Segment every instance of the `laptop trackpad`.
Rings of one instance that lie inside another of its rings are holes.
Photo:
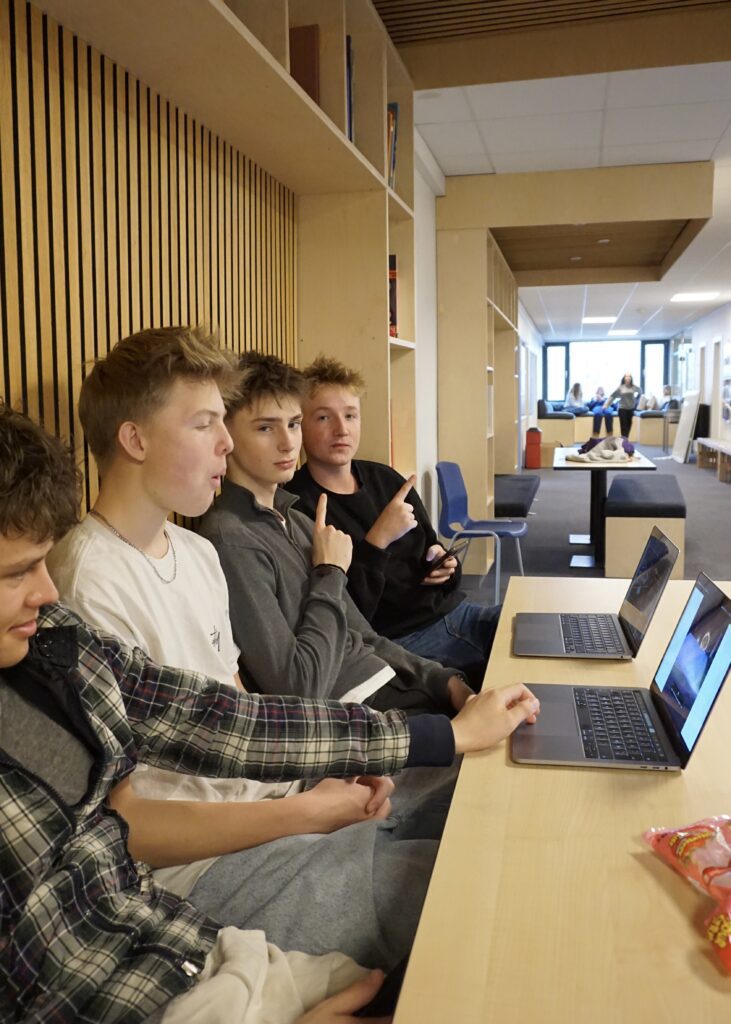
[[[518,656],[564,656],[564,648],[560,621],[560,617],[556,614],[544,613],[518,613],[514,619],[513,653]]]
[[[538,684],[529,687],[541,703],[541,711],[535,725],[523,724],[513,733],[511,748],[512,757],[517,760],[529,759],[555,761],[584,759],[583,750],[579,734],[574,705],[573,688],[569,686]]]

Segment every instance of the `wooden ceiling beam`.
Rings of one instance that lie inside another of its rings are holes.
[[[574,22],[537,28],[527,28],[399,45],[399,51],[417,89],[423,90],[534,79],[731,60],[731,2],[717,4]]]
[[[713,213],[713,187],[714,165],[709,161],[669,164],[658,164],[572,170],[450,177],[446,178],[446,195],[437,199],[437,225],[439,229],[533,227],[537,225],[580,225],[601,224],[606,231],[610,223],[647,222],[670,220],[708,219]]]

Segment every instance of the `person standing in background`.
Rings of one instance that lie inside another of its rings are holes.
[[[604,405],[605,410],[616,398],[618,402],[618,414],[620,422],[620,432],[623,437],[629,438],[635,408],[640,395],[640,388],[634,384],[632,374],[626,373],[623,377],[618,387],[607,399]]]

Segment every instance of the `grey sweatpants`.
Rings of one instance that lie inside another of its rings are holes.
[[[456,778],[457,766],[438,769],[408,769],[396,778],[392,817],[383,821],[358,823],[327,835],[308,835],[288,837],[219,858],[198,880],[188,898],[195,907],[222,924],[264,931],[268,940],[282,949],[317,954],[333,951],[344,953],[363,966],[391,969],[410,952]]]

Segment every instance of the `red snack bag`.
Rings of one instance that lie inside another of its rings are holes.
[[[721,901],[731,896],[731,818],[728,814],[700,820],[689,826],[676,829],[649,829],[643,836],[657,854],[701,891]]]
[[[731,974],[731,896],[728,896],[718,904],[713,913],[705,922],[706,936],[711,943],[723,969],[727,973]]]

